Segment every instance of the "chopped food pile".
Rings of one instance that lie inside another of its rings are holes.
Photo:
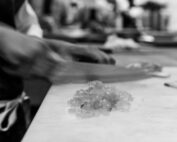
[[[114,87],[107,86],[102,83],[103,82],[97,81],[92,81],[94,82],[90,82],[89,85],[88,89],[82,90],[77,91],[73,99],[69,100],[69,103],[71,107],[69,111],[72,113],[74,113],[78,116],[85,118],[92,117],[96,116],[109,114],[109,112],[116,110],[125,111],[129,110],[130,104],[130,103],[133,99],[131,95],[128,93],[127,92],[118,90]]]
[[[139,62],[141,63],[136,63],[128,65],[127,67],[130,68],[138,69],[142,69],[146,72],[161,72],[163,68],[161,65],[152,63],[144,62]]]

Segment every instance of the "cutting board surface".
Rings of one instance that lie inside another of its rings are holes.
[[[172,79],[166,79],[152,78],[134,82],[114,83],[110,84],[122,90],[126,90],[127,92],[131,93],[134,99],[132,103],[129,111],[125,112],[115,111],[106,116],[101,116],[85,119],[77,117],[75,115],[68,112],[69,107],[67,101],[72,98],[76,90],[82,89],[88,86],[85,84],[70,84],[58,86],[53,86],[44,101],[37,115],[24,138],[23,142],[29,142],[33,141],[38,142],[95,142],[161,142],[176,142],[177,140],[176,133],[177,135],[177,89],[170,88],[163,85],[164,82],[177,78],[177,68],[169,68],[164,70],[172,74]]]

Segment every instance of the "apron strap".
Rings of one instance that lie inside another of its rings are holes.
[[[17,117],[17,112],[18,108],[20,105],[25,106],[26,109],[28,105],[28,109],[29,107],[29,98],[24,92],[21,96],[16,99],[9,101],[0,101],[0,110],[3,110],[0,113],[0,130],[1,132],[5,132],[9,130],[15,123],[17,119],[18,115]],[[26,121],[27,122],[26,124],[28,123],[29,125],[29,121]],[[27,118],[25,119],[27,120]]]

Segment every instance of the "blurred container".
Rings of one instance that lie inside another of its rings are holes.
[[[164,4],[161,4],[153,2],[148,2],[146,3],[140,6],[142,6],[144,10],[144,11],[142,19],[142,23],[144,30],[163,31],[166,31],[168,29],[168,25],[169,17],[166,7],[168,6]]]

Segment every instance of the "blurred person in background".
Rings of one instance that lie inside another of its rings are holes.
[[[107,2],[107,0],[97,0],[99,1],[92,0],[88,1],[84,0],[64,0],[66,1],[60,0],[51,0],[50,3],[47,1],[44,2],[44,4],[47,3],[48,10],[47,14],[45,13],[43,14],[39,14],[39,17],[45,17],[46,22],[51,26],[51,32],[64,27],[68,27],[76,25],[80,28],[82,28],[87,29],[92,31],[92,26],[94,31],[94,26],[98,25],[98,27],[102,27],[100,32],[104,32],[102,31],[107,27],[111,27],[115,24],[115,20],[114,22],[115,17],[113,5]],[[33,7],[37,7],[39,6],[35,6]],[[38,5],[38,4],[39,3],[35,4]],[[39,11],[41,10],[36,10]]]
[[[60,30],[64,28],[67,28],[71,26],[77,26],[79,22],[78,19],[78,15],[79,11],[83,5],[83,4],[82,0],[53,0],[49,1],[45,0],[43,2],[43,6],[45,7],[41,7],[43,13],[39,12],[38,16],[40,21],[40,23],[44,31],[49,32],[54,32]],[[33,3],[33,7],[38,7],[37,4]],[[38,9],[37,11],[39,11]]]
[[[41,24],[44,30],[47,33],[59,34],[61,37],[62,33],[64,36],[73,34],[77,36],[85,33],[89,33],[94,34],[103,35],[107,36],[104,47],[108,48],[125,49],[138,49],[139,45],[132,39],[127,39],[117,36],[117,31],[122,31],[126,28],[136,28],[136,22],[132,16],[131,18],[130,11],[130,3],[126,0],[88,0],[90,1],[84,0],[65,0],[67,1],[59,0],[51,0],[49,5],[47,3],[48,11],[48,16],[41,16],[47,18],[43,18],[43,22]]]
[[[130,5],[128,1],[126,0],[96,0],[93,2],[95,3],[90,6],[86,6],[82,9],[84,10],[79,13],[81,14],[80,17],[82,22],[82,26],[85,27],[87,27],[96,32],[106,33],[110,33],[118,30],[122,30],[125,28],[136,28],[135,26],[134,19],[129,15]]]
[[[129,38],[119,37],[116,32],[123,31],[125,27],[126,28],[136,28],[135,26],[134,19],[129,16],[129,5],[128,1],[124,0],[96,0],[94,4],[88,7],[84,7],[82,12],[80,12],[80,18],[82,22],[82,28],[92,31],[93,33],[104,34],[108,35],[104,45],[105,50],[106,49],[110,49],[116,52],[120,50],[135,50],[139,49],[140,45],[133,40],[134,39]]]
[[[89,30],[94,33],[105,34],[107,33],[109,29],[113,29],[115,26],[115,20],[116,16],[115,14],[114,7],[115,5],[110,3],[106,0],[95,0],[92,4],[88,5],[85,5],[80,12],[79,18],[81,22],[81,28],[88,30]]]
[[[114,63],[113,59],[107,55],[96,49],[83,48],[80,46],[61,41],[42,39],[43,32],[40,27],[37,17],[35,13],[29,4],[27,0],[1,0],[0,4],[0,59],[1,66],[0,67],[0,141],[15,142],[19,142],[23,136],[30,122],[29,113],[29,99],[23,91],[24,87],[23,80],[30,78],[37,77],[46,79],[52,82],[51,77],[53,69],[58,66],[62,68],[69,61],[76,61],[98,63],[102,63],[109,64]]]
[[[128,1],[129,0],[89,0],[91,1],[83,0],[53,0],[49,1],[47,0],[43,0],[44,5],[46,5],[44,10],[42,6],[41,2],[32,2],[37,13],[39,13],[38,16],[44,20],[43,25],[46,21],[46,25],[48,22],[48,26],[49,32],[55,31],[61,27],[66,27],[66,28],[70,26],[76,25],[81,28],[93,31],[94,32],[108,33],[116,29],[121,30],[124,28],[136,28],[134,17],[131,17],[130,10],[130,5]],[[44,11],[44,15],[42,12],[40,11]],[[47,12],[46,14],[46,10],[47,8]]]

